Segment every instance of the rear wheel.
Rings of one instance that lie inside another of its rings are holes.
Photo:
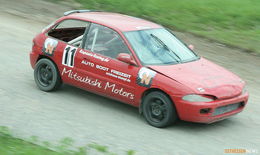
[[[155,91],[150,93],[144,97],[142,107],[143,105],[143,113],[146,120],[150,125],[160,128],[166,127],[174,123],[177,119],[177,115],[176,110],[172,102],[166,94],[162,92],[159,91]]]
[[[34,70],[34,78],[36,83],[39,88],[40,89],[44,91],[52,91],[58,89],[61,85],[62,84],[60,76],[57,68],[54,63],[50,60],[45,58],[41,59],[40,59],[37,63]]]

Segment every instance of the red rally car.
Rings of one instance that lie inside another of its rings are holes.
[[[139,108],[140,113],[142,113],[149,124],[156,127],[165,127],[174,123],[178,118],[182,120],[194,122],[209,123],[221,120],[238,113],[242,111],[248,100],[248,93],[245,88],[245,82],[237,76],[223,68],[199,56],[193,52],[192,46],[187,46],[181,41],[169,30],[160,25],[142,19],[121,14],[97,11],[83,10],[73,10],[64,13],[64,16],[48,26],[39,34],[33,40],[33,46],[30,55],[30,63],[34,70],[34,76],[37,86],[44,91],[51,91],[60,87],[62,83],[69,84],[131,105]]]

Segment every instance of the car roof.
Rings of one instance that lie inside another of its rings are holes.
[[[96,23],[113,28],[117,29],[123,32],[130,31],[142,30],[145,29],[162,28],[162,26],[152,22],[139,18],[121,14],[117,13],[105,12],[85,12],[83,13],[74,13],[67,16],[65,17],[70,18],[72,18],[84,20]]]

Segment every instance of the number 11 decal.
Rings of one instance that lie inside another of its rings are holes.
[[[74,67],[74,61],[77,49],[78,48],[68,45],[67,45],[63,52],[62,63],[63,65],[71,67]]]

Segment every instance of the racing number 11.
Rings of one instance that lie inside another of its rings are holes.
[[[78,48],[68,45],[67,45],[63,52],[62,64],[66,66],[73,67],[74,67],[74,62],[75,56],[77,49]]]

